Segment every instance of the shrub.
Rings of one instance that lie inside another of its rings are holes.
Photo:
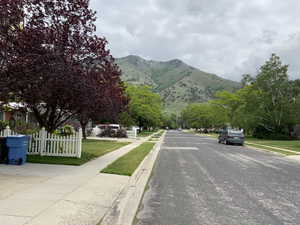
[[[18,134],[29,135],[35,133],[39,131],[39,127],[35,124],[31,123],[26,123],[25,121],[21,120],[16,120],[11,129]]]
[[[128,136],[127,135],[127,131],[124,129],[118,129],[116,133],[116,137],[119,138],[127,138]]]
[[[86,134],[87,136],[91,136],[92,134],[93,128],[89,128],[87,129],[86,130]]]
[[[97,136],[104,137],[115,137],[116,135],[116,130],[110,129],[112,128],[108,128],[104,130]]]
[[[261,126],[259,126],[255,128],[253,133],[253,137],[261,139],[278,140],[290,140],[294,139],[293,137],[289,135],[288,131],[284,129],[280,129],[282,130],[276,132],[272,132],[268,130]]]
[[[106,129],[99,134],[98,136],[102,137],[106,137],[121,138],[127,138],[127,133],[125,129],[120,129],[116,130],[114,129],[108,128]]]
[[[0,131],[4,130],[9,124],[7,121],[0,121]]]
[[[74,135],[75,131],[73,127],[70,125],[66,125],[62,127],[57,129],[54,133],[54,134],[62,136],[67,136]]]

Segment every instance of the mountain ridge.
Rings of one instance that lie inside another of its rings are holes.
[[[240,83],[222,78],[214,74],[205,72],[197,68],[191,66],[179,59],[173,59],[165,61],[148,60],[136,55],[130,55],[128,56],[116,59],[116,61],[122,72],[122,80],[131,84],[148,85],[152,87],[154,91],[160,94],[168,111],[181,111],[188,103],[199,102],[204,102],[213,98],[215,93],[222,90],[234,91],[240,88]]]

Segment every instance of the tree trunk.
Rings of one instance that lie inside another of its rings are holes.
[[[81,126],[82,130],[83,139],[86,140],[87,139],[86,130],[87,122],[80,121]]]

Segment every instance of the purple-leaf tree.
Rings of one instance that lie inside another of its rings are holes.
[[[50,132],[52,132],[71,118],[78,117],[90,118],[96,115],[113,115],[123,108],[126,103],[123,96],[123,90],[120,80],[120,72],[113,59],[106,47],[107,42],[104,38],[100,38],[94,35],[95,29],[95,12],[89,8],[89,0],[1,0],[0,5],[1,22],[0,20],[0,96],[1,102],[15,101],[24,103],[34,114],[39,124]],[[116,112],[114,108],[117,101],[119,105]]]

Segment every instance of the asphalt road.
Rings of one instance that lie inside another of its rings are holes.
[[[136,224],[141,225],[269,225],[300,225],[300,163],[272,153],[250,149],[246,147],[219,144],[213,139],[170,130],[167,134],[152,176],[149,183],[149,188],[145,193],[136,220]]]

